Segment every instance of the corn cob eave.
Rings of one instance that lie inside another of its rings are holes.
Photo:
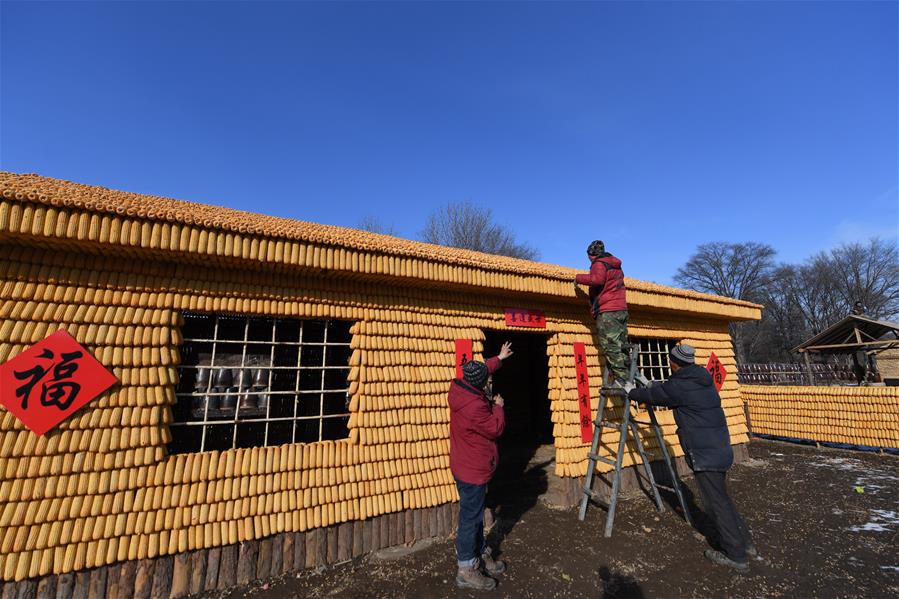
[[[433,245],[369,232],[243,212],[226,208],[118,191],[37,176],[0,172],[0,236],[36,237],[48,242],[109,245],[132,254],[144,251],[185,254],[200,259],[214,258],[356,274],[397,277],[434,286],[468,286],[553,296],[576,300],[571,283],[577,270],[559,266]],[[719,316],[731,320],[757,320],[762,306],[748,302],[654,284],[627,278],[630,305]]]

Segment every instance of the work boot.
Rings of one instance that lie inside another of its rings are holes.
[[[747,571],[748,567],[747,563],[734,561],[722,552],[714,549],[707,549],[704,553],[705,557],[711,561],[720,565],[726,566],[738,571],[743,572]]]
[[[466,588],[478,590],[484,590],[488,591],[496,588],[497,582],[493,579],[485,575],[480,571],[479,564],[465,567],[459,567],[456,579],[456,583],[459,588]]]
[[[492,556],[492,552],[489,548],[481,555],[481,562],[486,573],[492,576],[504,573],[506,570],[506,563],[501,560],[494,560]]]
[[[621,388],[626,392],[628,392],[636,387],[635,386],[634,383],[630,382],[625,378],[617,377],[614,381],[613,385],[616,385]]]

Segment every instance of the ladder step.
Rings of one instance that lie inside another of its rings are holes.
[[[677,489],[671,485],[663,484],[656,482],[656,487],[670,491],[675,492],[677,491]]]
[[[609,465],[616,466],[616,461],[606,457],[591,453],[588,453],[588,459],[601,462]]]
[[[589,499],[601,505],[601,506],[608,507],[608,502],[602,498],[599,494],[591,490],[582,489],[583,493],[587,495]]]
[[[593,422],[595,426],[600,426],[604,428],[612,429],[616,430],[620,428],[620,424],[615,424],[611,422],[607,421],[603,421],[602,423]]]

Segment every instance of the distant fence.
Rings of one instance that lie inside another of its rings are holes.
[[[804,364],[790,363],[751,363],[738,365],[737,370],[738,381],[742,385],[766,385],[781,386],[826,385],[854,383],[856,379],[852,370],[849,366],[826,364],[810,364],[815,381],[809,381],[808,373]]]

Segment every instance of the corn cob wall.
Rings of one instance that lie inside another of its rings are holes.
[[[840,443],[886,448],[899,448],[899,387],[842,387],[804,386],[806,387],[748,386],[741,387],[743,397],[747,404],[753,433],[810,440],[819,442]]]
[[[876,357],[877,361],[877,367],[883,379],[892,378],[899,378],[899,348],[895,348],[884,351],[878,353]]]
[[[132,195],[17,175],[0,175],[0,214],[0,362],[5,362],[62,325],[122,382],[40,439],[4,410],[0,416],[0,578],[15,580],[257,539],[285,531],[300,531],[458,500],[448,466],[447,386],[454,374],[454,338],[469,338],[480,353],[485,329],[506,329],[503,308],[523,305],[546,312],[551,405],[560,476],[580,476],[586,471],[586,446],[579,441],[572,342],[587,343],[594,408],[601,377],[588,314],[569,283],[575,271],[361,234],[364,243],[334,245],[330,236],[355,233],[315,226],[262,231],[243,225],[202,220],[195,214],[136,208]],[[350,438],[340,441],[168,456],[166,451],[178,366],[182,311],[354,320],[350,376]],[[726,319],[758,318],[758,306],[633,282],[631,335],[691,341],[703,361],[712,350],[733,370]],[[747,441],[739,393],[733,376],[722,390],[734,443]],[[667,439],[680,456],[671,416],[662,415]],[[368,245],[387,242],[392,254]],[[487,262],[483,267],[467,261],[473,256]],[[160,201],[144,198],[151,209]],[[38,184],[36,192],[18,187]]]

